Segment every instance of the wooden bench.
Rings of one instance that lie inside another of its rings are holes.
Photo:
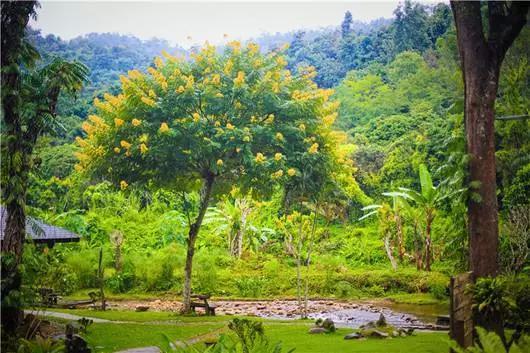
[[[42,304],[48,306],[57,305],[59,299],[61,299],[61,298],[58,293],[55,293],[52,288],[47,288],[41,287],[43,288],[39,288],[39,293],[41,297],[41,300]]]
[[[192,301],[190,304],[191,309],[194,313],[196,312],[196,308],[204,308],[205,310],[206,315],[211,316],[215,316],[215,312],[216,306],[217,305],[208,303],[208,299],[210,299],[210,295],[203,295],[198,294],[190,296],[192,297],[190,298],[200,300],[198,301]]]

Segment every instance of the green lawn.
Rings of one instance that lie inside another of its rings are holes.
[[[165,341],[164,334],[172,340],[184,340],[199,335],[214,331],[225,326],[223,323],[204,325],[197,323],[197,325],[184,325],[186,326],[172,325],[144,324],[140,323],[132,324],[101,323],[91,325],[88,330],[88,333],[83,335],[96,352],[113,352],[123,349],[150,346],[163,346]]]
[[[166,343],[165,336],[173,340],[185,340],[195,336],[207,334],[225,327],[227,322],[233,318],[232,316],[205,317],[179,316],[173,313],[163,312],[151,312],[111,311],[101,312],[90,310],[55,310],[81,316],[104,318],[114,321],[131,321],[131,323],[94,323],[89,328],[88,333],[84,335],[96,352],[112,352],[123,349],[147,346],[160,346],[164,347]],[[340,328],[336,333],[321,335],[309,335],[307,332],[311,322],[266,320],[253,318],[259,320],[263,320],[267,337],[273,342],[281,341],[286,349],[296,348],[296,353],[341,353],[345,352],[360,353],[444,353],[448,351],[448,338],[447,333],[418,333],[411,337],[387,339],[383,340],[371,339],[356,341],[344,340],[342,336],[353,331],[346,328]]]
[[[284,349],[296,348],[295,353],[341,353],[345,352],[362,353],[443,353],[448,351],[448,338],[446,333],[418,333],[411,337],[387,339],[383,340],[371,339],[356,341],[344,340],[343,336],[351,331],[343,328],[332,334],[318,335],[311,335],[307,333],[308,325],[277,323],[268,321],[265,326],[265,332],[268,338],[273,342],[281,341]],[[85,336],[96,352],[112,352],[123,349],[146,346],[165,346],[164,334],[172,340],[183,340],[215,331],[225,326],[224,323],[188,325],[180,326],[176,325],[130,324],[122,324],[106,323],[104,324],[93,324]]]
[[[309,335],[307,332],[307,326],[293,325],[281,325],[267,324],[265,333],[273,341],[282,341],[284,347],[288,349],[292,348],[296,348],[295,353],[345,353],[347,352],[358,353],[448,353],[448,337],[447,333],[418,333],[410,337],[386,339],[346,340],[343,339],[344,335],[353,331],[343,328],[332,334],[318,335]]]

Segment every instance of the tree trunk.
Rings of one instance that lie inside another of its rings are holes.
[[[419,233],[419,226],[416,220],[414,223],[414,240],[415,254],[416,266],[418,271],[422,270],[422,266],[423,266],[422,262],[421,249],[421,236]]]
[[[431,271],[432,253],[432,241],[431,236],[432,224],[433,218],[429,212],[427,215],[426,223],[425,242],[425,270],[427,271]]]
[[[403,262],[404,257],[404,253],[403,238],[404,238],[403,233],[402,219],[398,211],[396,211],[394,216],[396,224],[398,241],[398,254],[400,262]]]
[[[386,234],[385,238],[384,239],[384,244],[387,255],[391,263],[392,267],[394,271],[397,270],[397,264],[392,252],[392,247],[390,243],[390,234]]]
[[[525,24],[529,4],[524,2],[509,2],[497,1],[488,3],[488,35],[484,34],[480,2],[451,1],[457,32],[457,37],[465,89],[464,111],[467,142],[467,151],[470,157],[469,166],[469,178],[472,188],[472,195],[468,201],[468,228],[470,240],[470,261],[471,269],[477,277],[496,275],[498,270],[498,220],[496,186],[494,123],[495,113],[494,108],[498,85],[500,68],[506,52]]]
[[[185,269],[185,277],[183,291],[183,306],[182,313],[191,313],[191,285],[192,275],[193,259],[195,251],[195,243],[205,214],[210,200],[215,178],[212,174],[208,174],[204,179],[200,195],[200,203],[199,212],[194,222],[190,227],[187,242],[187,251]]]
[[[21,262],[25,235],[25,224],[26,218],[25,211],[28,165],[28,157],[24,152],[24,136],[20,112],[20,66],[22,58],[24,32],[30,17],[34,12],[35,1],[29,1],[25,2],[1,1],[1,69],[2,103],[6,149],[3,154],[2,167],[2,200],[6,207],[5,221],[4,238],[1,244],[2,257],[1,262],[2,284],[1,288],[2,306],[1,312],[2,330],[2,347],[6,349],[10,340],[16,339],[16,331],[22,315],[19,299],[10,297],[10,293],[19,292],[21,284],[21,276],[18,266]]]

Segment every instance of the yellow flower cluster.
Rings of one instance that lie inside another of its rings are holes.
[[[193,75],[190,74],[187,78],[186,83],[186,84],[185,88],[188,89],[192,89],[195,81]]]
[[[314,92],[296,90],[291,94],[292,99],[293,99],[296,101],[303,101],[313,99],[315,98]]]
[[[323,121],[326,127],[327,126],[331,126],[334,122],[335,121],[338,114],[339,113],[335,112],[334,113],[327,115],[323,117]]]
[[[245,73],[243,71],[239,71],[235,79],[234,80],[234,85],[237,87],[242,86],[244,84],[245,80]]]
[[[234,54],[238,54],[240,52],[241,48],[241,43],[238,41],[232,41],[227,44],[232,50]]]
[[[124,98],[124,96],[120,94],[121,95],[115,96],[111,95],[107,93],[104,94],[104,99],[108,102],[114,107],[118,107],[122,102]]]
[[[131,122],[133,126],[138,127],[140,124],[141,126],[141,120],[134,118]]]
[[[125,190],[128,186],[128,184],[125,180],[121,180],[123,181],[120,181],[120,186],[121,190]]]
[[[317,143],[313,143],[309,149],[308,150],[309,153],[312,154],[316,154],[318,151],[319,144]]]
[[[84,139],[78,136],[75,139],[77,143],[80,147],[86,147],[88,144]]]
[[[224,163],[222,159],[218,159],[216,163],[216,165],[220,167],[223,166]]]
[[[137,79],[142,79],[143,77],[142,73],[140,71],[136,70],[129,70],[128,73],[129,78],[136,80]]]
[[[152,99],[147,97],[141,97],[141,100],[143,103],[152,107],[155,107],[156,106],[156,102]]]
[[[277,140],[282,141],[284,141],[284,137],[282,133],[278,132],[277,132],[275,136]]]
[[[196,112],[192,114],[193,120],[195,122],[199,122],[200,118],[200,117],[199,113]]]
[[[232,123],[228,123],[227,122],[226,127],[228,130],[232,130],[234,129],[234,125],[230,124]]]
[[[305,123],[304,125],[303,123],[299,125],[299,129],[302,131],[305,131],[306,129]]]
[[[282,171],[281,169],[273,173],[272,174],[272,178],[274,179],[282,177],[284,172],[283,173],[283,169]]]
[[[247,48],[249,52],[249,54],[253,56],[259,52],[259,45],[255,43],[250,42],[247,44]]]
[[[223,70],[226,75],[230,75],[231,72],[233,67],[233,63],[232,60],[228,60],[225,65]]]
[[[154,62],[155,66],[158,68],[160,68],[164,66],[164,64],[163,60],[159,57],[155,57]]]
[[[287,172],[288,175],[292,177],[292,176],[296,175],[296,170],[293,168],[289,168]]]
[[[282,153],[275,153],[274,159],[277,161],[280,161],[283,157]]]
[[[119,147],[115,147],[114,150],[115,153],[117,154],[121,152],[121,149]]]
[[[140,152],[143,154],[144,154],[148,151],[148,147],[145,145],[147,144],[141,143],[139,147],[140,148]]]
[[[155,80],[161,87],[164,91],[166,91],[168,87],[168,84],[166,78],[163,74],[152,67],[149,67],[147,70],[153,77]],[[158,60],[159,58],[161,62],[161,60],[159,57]]]
[[[274,122],[275,116],[274,114],[269,114],[265,120],[265,124],[266,123],[270,124]]]
[[[119,118],[115,118],[114,121],[115,126],[118,127],[122,126],[124,124],[124,120]]]
[[[263,163],[266,159],[266,157],[261,153],[257,153],[255,159],[256,162],[259,163]]]
[[[220,84],[220,75],[218,74],[214,74],[213,76],[212,74],[212,78],[211,81],[213,85],[217,85]]]
[[[283,56],[278,56],[276,59],[276,63],[281,67],[285,67],[287,64],[287,62]]]
[[[163,133],[169,132],[170,129],[167,123],[166,122],[162,122],[164,123],[161,123],[159,130],[162,134]]]
[[[112,113],[114,109],[112,105],[108,102],[102,102],[96,97],[94,100],[94,105],[101,110],[107,112]]]
[[[120,143],[121,146],[126,149],[130,149],[131,145],[130,143],[125,140],[121,140]]]

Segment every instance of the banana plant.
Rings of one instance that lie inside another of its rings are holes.
[[[402,262],[405,254],[404,247],[404,231],[402,214],[405,209],[409,207],[407,201],[403,198],[396,196],[391,196],[392,200],[391,205],[385,204],[373,204],[362,208],[363,211],[368,212],[358,219],[361,220],[375,215],[379,215],[381,226],[386,229],[388,228],[388,234],[384,234],[385,249],[390,260],[395,270],[398,267],[393,257],[393,245],[391,240],[393,231],[390,228],[382,226],[387,223],[394,223],[397,243],[399,260]],[[390,196],[388,193],[383,193],[384,196]]]
[[[425,228],[424,232],[425,240],[425,269],[430,272],[432,261],[432,225],[438,210],[445,200],[456,196],[465,191],[465,189],[452,190],[452,185],[456,185],[455,180],[450,179],[446,179],[440,182],[438,186],[434,186],[431,175],[426,166],[422,163],[419,168],[419,176],[421,189],[418,191],[407,188],[400,187],[397,191],[383,193],[384,196],[397,197],[413,202],[420,211],[425,223]]]

